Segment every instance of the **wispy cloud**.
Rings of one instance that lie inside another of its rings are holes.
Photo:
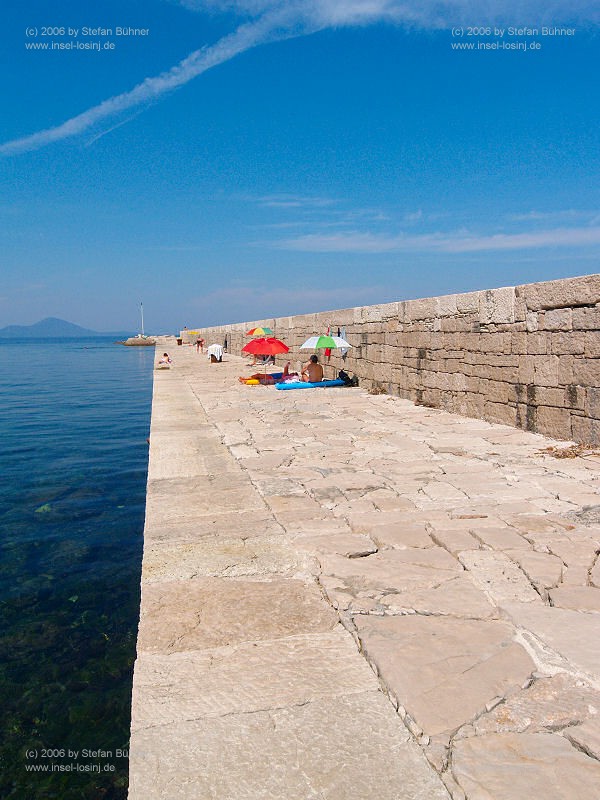
[[[313,229],[379,224],[391,222],[393,218],[386,210],[375,207],[354,207],[347,198],[337,198],[317,196],[310,196],[288,193],[275,193],[262,196],[246,196],[241,198],[261,207],[283,212],[290,210],[296,213],[296,219],[271,223],[266,223],[254,227],[275,228],[309,226]],[[425,219],[423,212],[419,210],[415,212],[398,212],[396,216],[402,224],[413,225]]]
[[[324,26],[335,26],[365,24],[377,20],[408,24],[425,28],[442,28],[452,23],[477,24],[503,19],[510,23],[551,21],[556,22],[580,19],[599,19],[598,3],[593,0],[501,0],[482,2],[478,0],[255,0],[178,0],[182,6],[198,11],[226,12],[254,17],[285,8],[291,9],[298,19],[310,20]]]
[[[561,209],[563,210],[544,211],[542,212],[534,210],[524,213],[519,213],[508,215],[507,219],[517,222],[561,223],[584,222],[588,224],[597,224],[600,217],[600,212],[597,210],[593,211],[572,209]]]
[[[38,149],[59,141],[71,138],[93,129],[133,108],[148,106],[162,96],[183,86],[206,71],[256,46],[283,39],[305,35],[330,27],[366,25],[376,22],[385,22],[425,29],[443,29],[452,24],[476,24],[504,20],[514,24],[519,22],[537,24],[547,21],[555,23],[580,21],[595,22],[600,21],[600,7],[596,0],[500,0],[483,3],[477,0],[347,0],[206,0],[180,0],[180,4],[195,11],[230,13],[249,20],[213,45],[196,50],[169,70],[157,76],[149,77],[129,91],[114,96],[58,125],[0,145],[0,155],[9,156]]]
[[[275,208],[280,208],[309,209],[330,207],[336,205],[336,200],[324,197],[316,197],[297,195],[282,193],[257,197],[255,200],[258,204],[264,207]]]
[[[257,45],[300,35],[301,31],[289,26],[285,15],[274,13],[262,17],[256,21],[242,25],[233,33],[219,40],[215,45],[195,51],[169,70],[157,76],[148,78],[129,91],[113,97],[68,120],[62,124],[0,145],[0,155],[8,156],[39,149],[49,144],[82,134],[132,108],[148,105],[167,93],[176,89],[213,67],[223,63]]]
[[[482,251],[501,251],[555,247],[582,247],[600,244],[600,226],[587,227],[559,228],[519,233],[502,233],[487,235],[473,235],[466,232],[449,233],[436,233],[408,236],[403,234],[394,236],[364,232],[342,232],[330,235],[312,234],[282,240],[272,243],[273,248],[306,252],[335,253],[386,253],[408,251],[420,251],[452,253],[462,253]]]
[[[133,114],[102,131],[95,135],[86,143],[86,147],[89,147],[93,144],[99,139],[129,122],[140,114],[141,110]]]

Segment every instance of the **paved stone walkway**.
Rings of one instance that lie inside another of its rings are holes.
[[[133,694],[130,790],[131,799],[186,798],[197,800],[448,800],[597,799],[600,795],[600,456],[558,459],[540,450],[560,443],[514,429],[465,418],[357,389],[279,391],[272,387],[239,385],[236,375],[249,373],[239,357],[212,366],[191,347],[173,348],[174,369],[155,373],[140,624]]]

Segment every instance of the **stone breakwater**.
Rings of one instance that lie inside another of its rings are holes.
[[[235,355],[213,366],[191,346],[174,349],[174,369],[155,372],[138,649],[134,676],[130,762],[130,799],[275,800],[499,800],[597,798],[600,781],[600,456],[556,459],[544,451],[559,444],[542,436],[417,405],[403,399],[351,389],[280,392],[271,387],[239,385],[243,362]]]
[[[600,274],[582,277],[454,295],[242,323],[202,329],[205,341],[222,343],[227,334],[230,351],[239,354],[247,339],[244,334],[251,327],[267,325],[292,348],[292,356],[301,355],[297,348],[309,336],[342,327],[353,347],[344,362],[335,352],[331,358],[331,374],[343,367],[356,373],[364,385],[382,387],[389,393],[424,404],[468,416],[506,424],[562,439],[596,444],[600,442]]]

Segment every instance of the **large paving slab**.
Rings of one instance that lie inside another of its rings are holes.
[[[332,630],[339,622],[334,610],[325,603],[317,585],[308,585],[298,580],[286,580],[278,576],[268,581],[220,578],[208,578],[185,581],[146,583],[143,589],[138,637],[138,650],[147,653],[166,653],[210,649],[248,641],[266,640],[310,631],[321,632]]]
[[[509,734],[491,735],[458,741],[455,745],[453,760],[453,774],[470,800],[519,800],[530,797],[539,797],[545,800],[566,800],[578,798],[582,800],[594,800],[597,796],[600,783],[600,762],[575,749],[565,738],[548,733],[540,734]]]
[[[513,641],[513,627],[496,620],[461,620],[432,616],[402,615],[377,617],[357,617],[357,628],[366,656],[376,664],[384,682],[426,735],[450,734],[485,710],[488,703],[520,688],[528,680],[535,668],[535,664],[523,648]]]
[[[299,635],[264,641],[243,642],[232,646],[207,650],[175,652],[167,654],[143,654],[137,660],[134,690],[143,695],[146,702],[132,712],[132,731],[181,721],[299,705],[332,697],[379,689],[375,676],[363,659],[358,658],[352,638],[340,627],[330,633],[318,633],[307,636]]]
[[[600,762],[600,559],[600,460],[594,457],[555,459],[547,448],[566,446],[543,437],[356,389],[279,392],[272,387],[240,385],[236,376],[249,373],[242,360],[233,356],[214,366],[190,347],[173,348],[175,368],[155,374],[140,624],[133,696],[130,797],[273,800],[426,800],[514,800],[533,795],[562,800],[596,800]]]
[[[573,610],[546,606],[507,604],[504,609],[506,616],[521,630],[525,633],[541,667],[550,670],[558,667],[567,668],[575,674],[580,674],[600,686],[600,615],[593,613],[582,613]]]
[[[232,714],[212,719],[179,723],[173,726],[147,729],[133,735],[134,750],[131,763],[130,797],[187,800],[254,800],[268,798],[287,800],[374,800],[447,800],[448,795],[433,770],[424,769],[422,753],[398,719],[387,699],[379,692],[367,692],[347,696],[322,699],[318,702],[252,713]]]

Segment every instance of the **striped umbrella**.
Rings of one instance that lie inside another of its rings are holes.
[[[325,349],[330,348],[335,349],[340,348],[344,349],[353,347],[346,340],[340,337],[327,335],[310,337],[305,343],[300,346],[300,349]]]
[[[253,328],[246,333],[246,335],[251,336],[273,336],[273,330],[268,327],[257,327]]]

